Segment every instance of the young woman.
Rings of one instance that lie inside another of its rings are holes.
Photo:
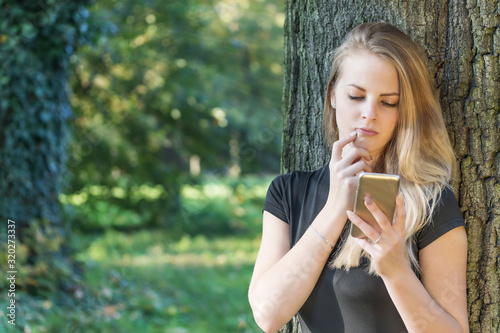
[[[262,241],[249,289],[249,299],[256,322],[265,332],[276,332],[298,312],[302,332],[320,333],[325,332],[468,332],[466,301],[466,280],[467,244],[464,222],[455,197],[448,184],[450,179],[454,157],[431,81],[418,49],[408,36],[387,23],[370,23],[361,25],[352,30],[335,54],[326,94],[324,116],[326,131],[332,142],[332,155],[329,164],[313,172],[295,172],[277,177],[271,184],[264,204]],[[400,193],[396,200],[395,220],[391,222],[368,196],[364,203],[378,221],[378,227],[372,227],[352,212],[359,173],[363,171],[396,174],[400,176]],[[348,234],[351,221],[363,231],[367,238],[353,238]]]

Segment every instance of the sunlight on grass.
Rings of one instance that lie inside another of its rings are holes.
[[[194,200],[205,199],[205,196],[203,192],[196,188],[191,186],[183,186],[182,190],[181,191],[181,196],[184,198]]]
[[[228,198],[232,195],[232,191],[227,185],[223,184],[211,183],[213,184],[207,184],[201,187],[197,187],[186,185],[184,185],[181,191],[182,198],[190,199],[201,199]]]
[[[207,198],[226,198],[230,196],[232,192],[231,191],[226,185],[222,184],[208,184],[203,187],[203,191]]]
[[[91,185],[82,189],[78,192],[70,194],[59,194],[59,201],[63,204],[69,203],[73,205],[79,206],[86,203],[90,197],[105,198],[110,196],[119,199],[123,199],[130,195],[131,198],[137,201],[142,199],[151,201],[159,199],[165,192],[165,188],[161,185],[150,186],[145,184],[138,186],[132,186],[129,193],[123,188],[119,187],[112,187],[95,185]]]
[[[249,177],[247,181],[250,183],[239,183],[232,188],[228,183],[227,179],[215,177],[209,177],[207,181],[202,185],[185,185],[182,187],[181,194],[183,198],[190,200],[224,198],[229,199],[236,193],[243,193],[246,199],[263,198],[265,197],[269,183],[274,176],[265,176],[260,180],[257,178],[253,179]]]
[[[152,239],[146,240],[150,231],[142,231],[138,234],[124,234],[114,231],[109,231],[104,236],[97,239],[88,247],[87,251],[79,255],[78,260],[92,260],[113,267],[134,266],[139,267],[164,265],[187,266],[202,266],[209,267],[216,266],[253,264],[256,258],[260,237],[254,239],[230,237],[209,238],[202,236],[193,237],[185,236],[176,241],[167,241],[160,239],[160,235],[168,239],[168,235],[164,232],[158,232],[153,235],[149,235]],[[142,239],[148,245],[136,240],[137,238]],[[146,246],[140,249],[136,246]],[[139,253],[130,252],[139,250]]]
[[[139,322],[148,318],[157,320],[162,329],[157,332],[260,332],[253,319],[246,295],[254,263],[260,242],[260,236],[228,236],[224,237],[186,236],[176,239],[163,230],[143,230],[136,233],[128,234],[116,231],[109,231],[102,235],[88,239],[89,246],[79,254],[78,261],[88,262],[86,278],[94,289],[109,298],[109,304],[100,310],[99,315],[126,326],[132,325],[131,321]]]

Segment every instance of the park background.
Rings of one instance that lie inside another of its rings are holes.
[[[350,0],[285,1],[284,5],[270,1],[186,1],[0,0],[0,248],[11,250],[9,220],[15,220],[15,266],[7,255],[0,256],[2,276],[16,267],[16,296],[8,296],[9,280],[0,279],[0,331],[31,332],[257,332],[245,296],[260,237],[261,210],[267,186],[278,171],[311,170],[327,163],[329,149],[325,149],[321,117],[323,88],[328,80],[332,52],[348,31],[361,22],[387,21],[402,29],[420,45],[427,56],[429,71],[440,97],[444,119],[456,157],[452,184],[464,217],[468,236],[467,296],[470,332],[500,332],[500,186],[500,2],[496,0],[456,0],[410,1]],[[8,302],[16,299],[16,326],[8,325]],[[297,332],[296,320],[281,331]]]
[[[8,281],[1,281],[0,332],[258,332],[247,299],[247,290],[260,240],[262,207],[269,182],[279,173],[282,125],[281,104],[283,85],[283,1],[209,0],[131,0],[75,1],[55,0],[51,1],[0,1],[0,89],[2,196],[2,225],[0,245],[7,249],[7,219],[16,220],[16,326],[8,324]],[[6,272],[7,256],[1,256],[2,273]]]

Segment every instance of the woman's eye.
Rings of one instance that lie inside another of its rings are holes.
[[[398,106],[398,103],[394,103],[394,104],[386,102],[382,102],[385,106],[393,108]]]
[[[359,101],[363,100],[364,97],[360,96],[356,96],[348,95],[348,97],[352,100]]]

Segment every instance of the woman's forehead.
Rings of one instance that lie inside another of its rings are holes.
[[[399,83],[397,70],[393,64],[379,56],[369,51],[357,51],[347,56],[344,60],[341,65],[338,82],[344,86],[355,88],[361,90],[373,89],[382,90],[384,94],[390,94],[399,93]]]

